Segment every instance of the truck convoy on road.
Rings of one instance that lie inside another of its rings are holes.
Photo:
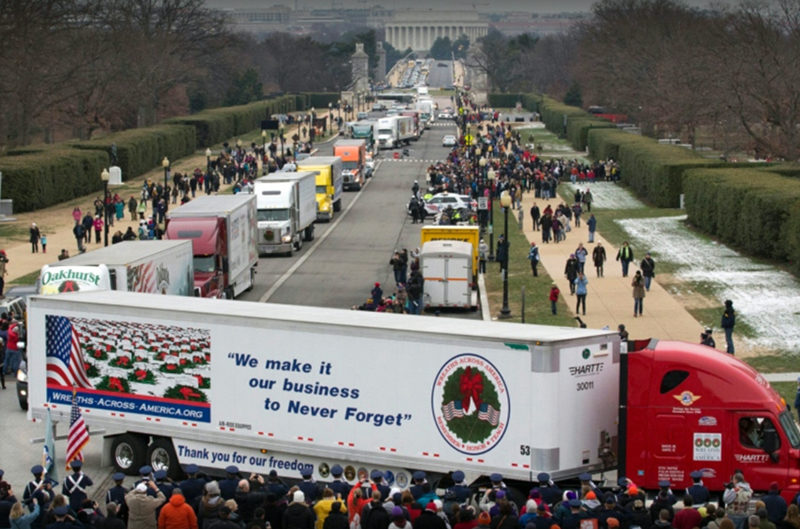
[[[700,345],[651,339],[641,350],[628,351],[615,331],[436,318],[418,318],[394,314],[205,299],[185,303],[182,297],[118,292],[91,292],[31,298],[29,313],[30,417],[44,419],[49,409],[54,420],[68,424],[73,385],[86,422],[92,427],[124,432],[106,438],[108,454],[116,469],[132,474],[145,463],[179,477],[179,464],[193,463],[214,472],[234,463],[242,471],[298,478],[300,468],[311,470],[315,480],[327,480],[333,464],[341,465],[350,484],[362,467],[392,472],[394,486],[406,487],[414,470],[425,470],[430,482],[459,469],[473,486],[483,485],[490,474],[499,473],[520,499],[539,472],[548,472],[556,481],[610,469],[631,478],[640,489],[656,490],[665,478],[676,490],[691,485],[690,472],[701,471],[707,488],[722,491],[736,468],[742,470],[755,491],[765,491],[774,480],[787,499],[800,491],[800,433],[785,403],[761,375],[735,357]],[[61,344],[51,334],[64,327],[81,343],[78,382],[58,371]],[[391,391],[386,380],[392,380],[399,392]]]
[[[409,116],[391,116],[378,119],[378,131],[377,136],[379,147],[383,149],[392,149],[404,144],[408,145],[415,136],[414,129],[413,118]]]
[[[373,154],[377,152],[376,141],[376,129],[377,121],[373,120],[367,120],[363,121],[359,121],[352,124],[351,129],[351,133],[352,139],[363,139],[366,143],[366,148],[368,152]]]
[[[341,158],[320,156],[307,158],[296,163],[297,171],[310,171],[317,172],[316,181],[316,192],[317,220],[332,221],[335,213],[341,210],[341,201],[343,189],[342,164]]]
[[[311,241],[314,237],[314,222],[316,218],[316,172],[303,171],[299,172],[281,172],[271,173],[256,180],[254,184],[258,219],[258,254],[282,253],[290,256],[294,251],[302,249],[303,241]]]
[[[150,241],[125,241],[43,266],[37,282],[37,293],[46,295],[77,291],[105,290],[167,294],[189,296],[193,294],[193,279],[192,246],[189,241],[154,240]]]
[[[255,268],[258,264],[256,195],[242,193],[234,195],[212,195],[199,197],[168,212],[166,219],[166,238],[172,240],[191,240],[193,249],[194,285],[197,295],[204,297],[233,299],[243,292],[252,288],[254,284]]]
[[[365,182],[366,144],[363,139],[344,139],[335,141],[333,148],[333,156],[338,156],[342,161],[342,168],[343,190],[360,190]]]

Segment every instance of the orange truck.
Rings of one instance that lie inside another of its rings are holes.
[[[360,190],[365,182],[366,142],[364,139],[343,139],[335,142],[333,146],[333,156],[339,156],[342,160],[342,166],[343,188],[346,190]]]

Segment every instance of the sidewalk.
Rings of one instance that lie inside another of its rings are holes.
[[[18,284],[17,280],[29,274],[38,273],[44,265],[56,262],[61,249],[67,249],[71,257],[78,254],[76,239],[72,232],[74,224],[71,212],[75,206],[80,207],[83,215],[87,210],[94,214],[94,198],[102,198],[103,190],[41,210],[26,213],[14,214],[15,221],[0,224],[0,226],[11,226],[20,231],[20,235],[0,240],[0,248],[4,249],[9,259],[7,266],[6,288]],[[163,183],[164,175],[163,169],[156,168],[140,176],[123,182],[121,186],[109,187],[109,194],[119,194],[126,203],[124,218],[109,227],[109,244],[114,233],[119,230],[124,233],[129,226],[137,233],[139,220],[131,221],[126,202],[132,195],[139,199],[143,182],[147,179]],[[207,165],[204,150],[172,162],[169,185],[172,186],[171,175],[175,172],[190,174],[198,167],[202,169]],[[34,221],[42,233],[47,235],[47,253],[41,252],[41,243],[39,253],[31,253],[31,245],[28,241],[28,229]],[[100,244],[94,242],[95,233],[92,233],[92,242],[86,245],[87,252],[104,246],[102,231]],[[286,137],[291,138],[300,125],[293,124],[286,127]],[[327,110],[318,112],[318,118],[328,114]],[[221,191],[226,190],[232,186],[222,184]],[[215,153],[219,153],[220,145],[212,149]],[[151,208],[149,203],[146,216],[150,216]],[[170,203],[170,208],[178,207]],[[235,142],[236,137],[228,141]],[[197,196],[204,194],[198,191]]]
[[[572,314],[575,314],[576,298],[570,295],[569,284],[564,275],[565,262],[581,241],[588,252],[585,270],[588,281],[588,293],[586,299],[586,316],[579,315],[588,328],[600,328],[607,326],[615,331],[620,323],[625,325],[631,339],[655,338],[686,341],[697,344],[703,328],[680,303],[658,284],[656,276],[644,299],[642,317],[634,318],[631,280],[646,250],[642,249],[635,252],[636,261],[630,264],[628,277],[623,278],[620,263],[615,260],[618,248],[612,246],[596,232],[594,245],[588,243],[588,229],[585,223],[591,213],[583,212],[581,225],[578,229],[573,225],[565,240],[559,243],[542,244],[541,230],[534,232],[529,211],[535,201],[543,211],[548,203],[554,208],[563,201],[559,198],[546,200],[534,198],[534,192],[523,194],[522,206],[524,213],[523,231],[529,241],[535,241],[539,249],[541,263],[556,283]],[[604,268],[604,277],[597,279],[591,256],[596,243],[601,241],[606,250],[607,258]]]

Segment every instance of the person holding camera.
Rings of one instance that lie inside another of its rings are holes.
[[[157,529],[155,513],[158,508],[166,501],[164,494],[158,488],[154,481],[149,479],[146,481],[142,481],[130,492],[125,497],[125,502],[128,507],[128,529]],[[155,497],[148,495],[148,489],[157,494]]]

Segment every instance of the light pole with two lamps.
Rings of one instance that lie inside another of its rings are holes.
[[[109,222],[108,213],[108,187],[110,176],[110,174],[107,168],[104,168],[100,176],[103,183],[104,191],[103,209],[104,213],[104,246],[108,247],[108,220]]]
[[[503,302],[499,317],[504,319],[511,317],[511,312],[508,305],[508,267],[509,255],[508,248],[509,244],[508,239],[508,211],[512,201],[509,192],[506,190],[501,194],[500,201],[504,211],[504,244],[506,244],[506,260],[503,269]]]
[[[496,175],[494,170],[490,168],[487,173],[489,196],[489,225],[490,247],[489,261],[494,261],[494,246],[493,223],[493,182]]]
[[[262,129],[261,136],[262,136],[262,140],[263,150],[262,159],[266,157],[267,147],[267,131]]]
[[[207,147],[205,151],[205,153],[207,161],[207,175],[210,175],[211,169],[211,157],[212,153],[211,149]]]

